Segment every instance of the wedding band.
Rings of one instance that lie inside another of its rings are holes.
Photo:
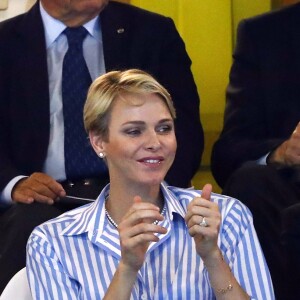
[[[208,225],[204,216],[202,220],[199,224],[201,227],[207,227]]]

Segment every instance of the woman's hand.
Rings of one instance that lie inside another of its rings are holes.
[[[210,199],[212,188],[211,184],[206,184],[203,188],[201,197],[195,197],[192,201],[188,206],[187,213],[185,217],[185,220],[189,230],[189,234],[193,237],[196,245],[196,249],[197,253],[201,256],[203,260],[207,259],[209,260],[218,255],[219,249],[217,243],[218,236],[221,220],[221,216],[217,204],[210,201]],[[200,224],[202,221],[202,227]]]
[[[122,220],[118,227],[120,237],[122,264],[137,272],[141,267],[144,261],[146,252],[151,242],[156,242],[160,239],[155,234],[159,233],[164,234],[168,231],[161,226],[153,224],[156,220],[161,221],[165,218],[160,214],[159,207],[147,202],[143,202],[140,196],[134,196],[134,203]]]

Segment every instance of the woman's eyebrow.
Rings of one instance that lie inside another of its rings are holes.
[[[132,125],[130,124],[137,125],[142,125],[146,124],[146,122],[141,120],[134,120],[130,121],[127,121],[121,124],[124,125]],[[166,118],[159,120],[158,123],[159,124],[167,122],[171,122],[174,120],[171,118]]]
[[[135,125],[141,125],[145,124],[145,121],[141,121],[135,120],[137,121],[128,121],[123,123],[122,125],[134,124]]]

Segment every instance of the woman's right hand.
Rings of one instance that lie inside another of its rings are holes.
[[[153,224],[156,220],[161,221],[165,218],[160,213],[159,207],[147,202],[143,202],[140,196],[135,196],[133,204],[120,223],[118,227],[120,237],[121,251],[121,263],[125,266],[133,271],[138,272],[144,262],[146,252],[151,242],[157,242],[159,239],[156,234],[164,234],[168,231],[163,227]]]

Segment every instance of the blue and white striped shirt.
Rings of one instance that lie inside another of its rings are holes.
[[[27,270],[30,285],[34,299],[60,299],[102,299],[118,266],[121,255],[118,232],[107,220],[104,209],[105,199],[109,192],[109,184],[102,192],[95,202],[76,209],[66,213],[37,227],[30,236],[27,247]],[[138,274],[132,290],[131,299],[215,299],[207,271],[200,256],[197,254],[193,238],[189,235],[184,218],[188,204],[195,196],[199,196],[201,192],[191,189],[183,189],[167,186],[162,182],[161,189],[165,199],[166,211],[165,219],[160,224],[169,230],[165,235],[159,235],[159,241],[150,245],[143,265]],[[253,226],[252,217],[248,209],[238,200],[214,193],[211,201],[218,203],[222,218],[218,243],[224,257],[236,279],[252,299],[274,299],[273,288],[269,272]]]

